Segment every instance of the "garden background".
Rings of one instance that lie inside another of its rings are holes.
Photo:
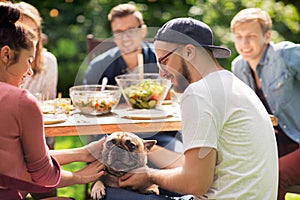
[[[286,0],[224,0],[139,0],[130,2],[135,4],[143,14],[145,22],[148,27],[160,27],[164,23],[169,20],[176,17],[192,17],[201,20],[210,25],[214,33],[214,44],[221,45],[229,47],[232,51],[232,56],[228,59],[219,61],[225,68],[230,69],[230,63],[237,54],[234,47],[231,33],[229,28],[232,17],[240,10],[247,7],[259,7],[267,11],[270,15],[273,21],[273,41],[276,42],[287,40],[300,44],[300,27],[299,20],[300,0]],[[64,97],[68,97],[68,90],[73,85],[80,67],[87,55],[86,46],[86,36],[91,33],[100,38],[111,38],[110,26],[107,20],[107,14],[112,7],[120,3],[128,3],[128,1],[116,0],[51,0],[46,1],[34,0],[24,0],[38,8],[43,19],[43,31],[48,37],[48,41],[46,48],[50,51],[57,57],[59,70],[58,92],[62,92]],[[65,148],[77,147],[82,145],[81,138],[77,137],[57,137],[55,149]],[[66,196],[71,196],[79,200],[83,199],[83,194],[84,186],[80,185],[59,189],[59,194]],[[65,166],[66,169],[75,170],[83,165],[79,163],[69,165]]]

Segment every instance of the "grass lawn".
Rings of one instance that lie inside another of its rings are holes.
[[[83,137],[73,136],[67,136],[62,137],[56,137],[55,140],[55,149],[62,149],[78,147],[84,146],[82,141]],[[67,187],[58,189],[58,195],[61,196],[68,197],[72,197],[76,199],[77,200],[83,200],[84,198],[85,185],[74,185]],[[63,169],[70,171],[76,171],[83,167],[86,163],[81,163],[77,162],[79,163],[73,163],[66,165],[63,166]]]
[[[300,195],[299,194],[287,193],[285,197],[285,200],[300,200]]]

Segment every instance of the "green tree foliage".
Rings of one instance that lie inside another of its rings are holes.
[[[112,7],[120,3],[128,3],[128,1],[118,0],[92,0],[88,1],[84,0],[53,0],[49,1],[25,0],[38,8],[44,20],[44,26],[43,30],[48,36],[49,42],[46,47],[55,54],[58,60],[59,68],[59,74],[58,91],[63,92],[63,96],[68,96],[68,88],[73,85],[80,66],[86,56],[86,34],[93,33],[96,37],[107,38],[111,37],[110,25],[107,20],[107,14]],[[143,13],[146,24],[150,27],[159,27],[164,23],[169,20],[176,17],[192,17],[201,20],[210,25],[214,33],[214,44],[228,46],[232,51],[232,56],[228,59],[220,61],[223,66],[230,70],[230,64],[233,58],[237,55],[234,47],[232,35],[229,28],[231,19],[239,10],[249,7],[259,7],[267,11],[273,19],[273,41],[276,42],[284,40],[289,40],[298,43],[300,42],[299,7],[297,11],[296,5],[284,3],[293,1],[257,0],[176,0],[171,1],[167,0],[138,0],[133,2]],[[51,16],[50,12],[55,15],[55,11],[59,11],[57,16]]]

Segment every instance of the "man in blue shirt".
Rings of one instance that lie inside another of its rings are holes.
[[[144,73],[158,73],[159,71],[157,64],[156,57],[153,51],[153,44],[149,43],[143,41],[147,33],[147,28],[144,22],[142,14],[138,11],[134,5],[130,4],[121,4],[113,7],[108,16],[108,20],[110,21],[114,40],[117,46],[99,55],[91,61],[85,75],[84,84],[101,84],[103,78],[107,76],[109,85],[116,85],[115,77],[122,74],[131,73],[138,73],[138,55],[142,53],[143,59]],[[158,145],[165,147],[178,152],[182,151],[181,133],[175,131],[171,131],[167,132],[152,133],[140,135],[149,139],[156,139]]]
[[[143,41],[147,33],[147,28],[143,20],[142,14],[138,11],[137,11],[135,6],[130,4],[120,4],[112,9],[108,15],[108,19],[110,22],[114,40],[117,46],[99,55],[91,61],[87,70],[84,81],[85,84],[101,84],[103,77],[108,77],[108,84],[115,85],[115,76],[127,73],[137,73],[138,65],[138,55],[143,53],[144,69],[144,73],[158,73],[158,68],[156,64],[156,58],[154,53],[152,44]]]
[[[270,16],[264,11],[258,8],[249,8],[241,11],[235,16],[231,22],[231,29],[234,33],[236,50],[240,55],[232,63],[232,71],[237,76],[254,90],[260,98],[269,113],[275,115],[278,119],[279,125],[274,127],[276,133],[279,156],[279,186],[278,199],[283,200],[288,186],[293,185],[300,184],[300,151],[299,147],[300,139],[300,103],[300,45],[285,41],[277,44],[270,42],[272,23]]]

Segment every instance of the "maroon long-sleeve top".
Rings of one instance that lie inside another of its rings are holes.
[[[6,83],[0,82],[0,106],[1,104],[0,118],[0,173],[16,178],[44,186],[53,186],[57,185],[60,179],[60,167],[50,155],[49,150],[45,142],[42,112],[41,111],[37,101],[28,91],[19,88]],[[6,186],[0,186],[0,197],[3,190]]]

